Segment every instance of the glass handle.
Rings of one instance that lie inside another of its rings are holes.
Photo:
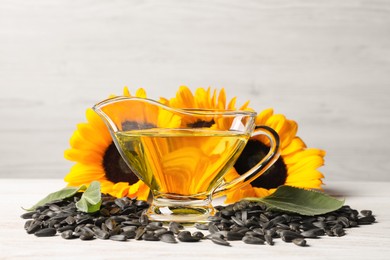
[[[253,167],[245,173],[235,179],[231,181],[226,183],[222,183],[213,193],[213,197],[217,197],[223,195],[222,193],[229,189],[236,189],[241,187],[251,182],[260,176],[274,164],[280,155],[280,140],[278,135],[275,130],[267,126],[256,126],[255,130],[251,136],[264,135],[270,140],[270,147],[269,151],[265,157],[258,163]]]

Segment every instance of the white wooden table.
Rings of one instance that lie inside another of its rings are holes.
[[[119,242],[95,239],[91,241],[71,240],[65,240],[58,236],[54,237],[40,238],[27,234],[23,227],[25,221],[19,217],[24,211],[20,208],[30,206],[49,193],[64,187],[65,183],[60,179],[0,179],[0,207],[1,211],[0,224],[0,259],[144,259],[290,259],[384,259],[390,259],[390,210],[389,206],[390,192],[388,182],[334,182],[326,184],[326,192],[335,196],[347,198],[345,203],[358,210],[371,209],[377,218],[377,223],[357,228],[346,229],[347,235],[343,237],[322,237],[318,239],[308,239],[309,247],[299,247],[275,238],[275,245],[247,245],[240,241],[233,241],[231,248],[217,245],[208,240],[197,243],[186,243],[170,244],[159,242],[148,242],[131,240],[127,242]]]

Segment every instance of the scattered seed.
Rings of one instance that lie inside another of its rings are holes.
[[[145,227],[142,226],[140,227],[136,230],[136,234],[135,238],[136,240],[140,240],[145,232],[146,232]]]
[[[266,234],[265,236],[264,234],[264,237],[267,243],[272,246],[273,244],[274,246],[274,242],[273,239],[271,235]]]
[[[154,233],[144,233],[142,237],[143,240],[148,241],[158,241],[160,240],[156,235],[155,237]]]
[[[228,231],[226,237],[227,240],[229,241],[242,240],[244,236],[244,234],[242,233],[237,232],[233,231]]]
[[[45,237],[54,236],[57,232],[55,228],[43,228],[45,229],[41,229],[34,233],[35,236],[40,237]]]
[[[315,229],[308,230],[301,233],[302,236],[306,238],[315,238],[319,236],[323,236],[325,233],[325,231],[323,229],[319,228],[313,228]]]
[[[160,239],[160,241],[167,243],[177,243],[177,240],[176,240],[174,235],[171,233],[164,233],[166,234],[162,234],[159,239]]]
[[[220,231],[216,224],[214,223],[209,223],[208,227],[208,231],[211,233],[215,233],[219,231]]]
[[[251,236],[244,236],[242,239],[243,242],[247,244],[262,245],[266,242],[262,239],[257,237]]]
[[[177,239],[178,237],[179,241],[184,242],[196,242],[200,241],[200,239],[196,237],[193,237],[189,231],[181,231],[177,236]]]
[[[114,236],[110,236],[109,239],[115,241],[127,241],[127,237],[124,235],[112,235]]]
[[[30,211],[32,212],[27,212],[21,215],[21,218],[24,219],[32,219],[34,214],[37,212],[33,211]]]
[[[204,234],[203,233],[199,231],[195,231],[192,235],[194,238],[199,239],[203,239],[204,238]]]
[[[293,243],[298,246],[306,246],[306,240],[303,238],[296,238],[292,240]]]
[[[39,230],[41,229],[42,222],[38,220],[34,220],[29,226],[26,231],[27,231],[28,234],[33,234]]]
[[[294,231],[287,230],[283,230],[280,234],[280,238],[281,237],[283,241],[288,242],[293,242],[291,241],[297,238],[301,238],[305,237],[303,235],[298,233]]]
[[[357,220],[357,223],[360,225],[365,225],[374,223],[376,220],[374,216],[372,215],[369,215],[362,217]]]
[[[208,224],[200,223],[195,223],[195,228],[199,229],[200,230],[209,230],[209,226]]]
[[[372,215],[372,211],[370,210],[361,210],[360,212],[364,217],[371,216]]]
[[[94,239],[94,234],[88,233],[81,233],[79,237],[81,240],[90,240]]]
[[[104,240],[109,238],[110,236],[111,235],[107,232],[100,229],[96,229],[95,228],[94,233],[96,237],[97,238],[102,239]]]
[[[169,226],[169,230],[173,232],[174,234],[178,234],[180,231],[181,230],[183,229],[183,226],[176,222],[170,222],[168,228]]]
[[[286,242],[292,242],[298,246],[306,246],[306,238],[314,238],[325,235],[335,237],[345,236],[345,229],[375,223],[376,219],[371,210],[364,210],[358,211],[346,205],[335,211],[321,215],[309,217],[296,214],[279,212],[270,210],[263,204],[247,201],[242,201],[229,205],[215,207],[217,211],[215,215],[208,218],[209,223],[198,223],[194,225],[198,230],[206,231],[205,235],[200,231],[192,233],[186,231],[182,225],[176,222],[171,222],[165,227],[162,222],[150,221],[144,211],[150,206],[147,202],[125,197],[120,199],[107,195],[103,195],[100,211],[90,214],[78,211],[75,205],[82,193],[78,193],[74,197],[56,201],[39,207],[34,211],[24,213],[20,217],[26,220],[24,228],[28,234],[34,234],[38,236],[54,236],[58,231],[64,239],[78,238],[82,240],[91,240],[96,238],[123,241],[131,239],[150,241],[161,241],[167,243],[188,242],[197,242],[203,239],[208,239],[219,245],[230,246],[229,241],[240,240],[244,243],[251,244],[265,244],[274,245],[275,239],[280,239]]]
[[[226,246],[230,246],[230,243],[222,238],[221,237],[215,236],[216,237],[212,237],[211,240],[213,242],[216,244]]]
[[[65,239],[70,239],[77,238],[73,235],[73,231],[71,230],[67,230],[61,233],[61,237]]]

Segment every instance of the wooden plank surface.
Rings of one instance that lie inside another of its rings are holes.
[[[251,106],[259,111],[269,107],[299,122],[300,128],[298,133],[310,147],[317,147],[326,150],[325,182],[335,180],[390,180],[390,140],[388,136],[390,129],[390,1],[372,1],[348,0],[314,1],[292,0],[268,1],[240,1],[236,0],[186,1],[171,0],[165,1],[99,1],[0,0],[0,177],[7,178],[37,177],[42,178],[63,178],[72,164],[63,159],[63,152],[68,146],[68,141],[77,123],[85,121],[84,110],[112,93],[120,94],[123,86],[128,85],[133,92],[139,87],[144,87],[152,98],[172,97],[180,85],[226,88],[228,97],[239,96],[239,104],[251,99]]]
[[[45,238],[38,238],[33,235],[28,235],[23,228],[24,222],[19,216],[24,212],[20,207],[28,207],[35,203],[44,196],[63,187],[64,183],[59,179],[2,179],[0,183],[0,207],[1,211],[0,232],[0,259],[132,259],[254,259],[305,259],[309,260],[326,259],[368,259],[387,260],[390,256],[390,211],[388,204],[390,197],[389,182],[330,182],[327,186],[327,192],[335,196],[345,198],[348,205],[357,210],[372,209],[377,220],[374,224],[357,228],[346,229],[347,235],[342,237],[322,237],[318,239],[308,239],[309,247],[298,247],[290,243],[283,242],[279,239],[275,239],[275,246],[266,245],[258,246],[245,244],[240,241],[232,241],[232,247],[214,245],[211,241],[204,241],[195,244],[189,243],[168,244],[160,242],[131,241],[125,242],[118,242],[102,240],[85,241],[77,240],[64,240],[60,236]]]

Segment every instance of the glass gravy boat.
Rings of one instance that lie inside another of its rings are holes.
[[[213,197],[221,195],[228,189],[237,188],[248,183],[257,178],[267,170],[279,158],[279,137],[273,129],[265,126],[255,126],[256,113],[248,111],[192,109],[179,109],[170,107],[150,99],[131,97],[115,97],[96,104],[93,108],[106,124],[110,132],[116,146],[124,160],[135,174],[150,187],[153,196],[153,200],[147,212],[148,217],[152,220],[163,221],[190,222],[205,222],[215,211],[211,203]],[[270,141],[270,150],[264,158],[246,173],[230,182],[225,182],[223,177],[235,163],[243,150],[249,138],[257,135],[265,135]]]

